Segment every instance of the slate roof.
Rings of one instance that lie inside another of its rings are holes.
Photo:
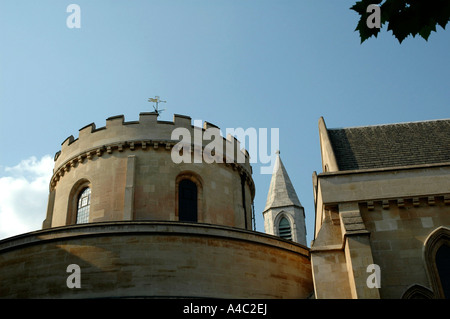
[[[334,151],[339,170],[377,169],[404,166],[450,162],[450,119],[440,120],[360,127],[336,129],[328,129],[328,135]]]
[[[279,154],[278,152],[271,180],[268,194],[266,204],[264,211],[265,211],[271,208],[289,206],[302,206],[299,200],[295,190],[284,166],[280,158]]]

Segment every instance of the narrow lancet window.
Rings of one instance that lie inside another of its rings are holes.
[[[80,194],[78,201],[77,208],[77,218],[76,223],[79,224],[84,223],[88,223],[89,221],[90,202],[90,198],[91,192],[90,188],[85,188]]]
[[[182,221],[193,222],[197,222],[197,198],[198,194],[197,189],[197,185],[193,182],[187,179],[185,179],[180,181],[179,186],[179,220]]]

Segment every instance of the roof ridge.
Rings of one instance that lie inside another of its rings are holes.
[[[327,128],[328,131],[333,131],[349,129],[364,128],[378,127],[389,126],[403,125],[412,124],[416,124],[433,122],[446,121],[450,121],[450,117],[446,119],[439,119],[420,121],[414,121],[402,122],[394,123],[382,124],[364,125],[360,126],[344,127],[331,128]]]
[[[448,162],[450,158],[450,119],[421,121],[358,127],[342,129],[333,129],[328,131],[332,148],[340,171],[341,170],[364,169],[394,167]]]

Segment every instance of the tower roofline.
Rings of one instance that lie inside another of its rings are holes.
[[[281,207],[286,206],[292,206],[303,207],[300,202],[291,181],[282,161],[281,160],[279,151],[277,151],[277,156],[271,180],[268,194],[265,208],[264,212],[271,208]]]
[[[248,151],[240,147],[239,141],[234,137],[230,136],[224,137],[217,126],[208,122],[204,121],[201,128],[192,124],[191,117],[174,113],[173,122],[157,120],[157,114],[153,112],[139,113],[139,121],[125,121],[124,115],[118,115],[107,118],[105,126],[97,128],[94,122],[79,129],[79,136],[75,139],[72,135],[65,139],[61,146],[61,150],[56,153],[54,159],[55,163],[53,175],[50,182],[50,189],[54,188],[59,179],[63,177],[65,172],[77,167],[80,163],[105,154],[119,153],[140,150],[145,150],[163,148],[171,152],[173,147],[177,150],[184,145],[190,145],[191,150],[203,153],[210,141],[203,137],[203,132],[209,129],[220,135],[221,139],[220,147],[214,147],[214,155],[218,163],[229,166],[239,171],[249,179],[251,186],[252,198],[255,192],[252,177],[252,169]],[[174,130],[180,128],[190,136],[188,142],[181,138],[185,135],[173,134]]]

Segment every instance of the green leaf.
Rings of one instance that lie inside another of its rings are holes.
[[[401,43],[410,35],[414,36],[419,35],[427,41],[432,31],[436,32],[436,25],[440,25],[444,30],[450,19],[450,0],[387,0],[383,1],[375,0],[359,0],[350,8],[358,13],[360,17],[356,29],[359,33],[362,43],[372,36],[376,36],[380,30],[375,28],[373,29],[368,28],[366,22],[369,13],[366,12],[368,5],[373,4],[379,4],[383,2],[381,6],[381,26],[387,24],[387,30],[392,32],[393,36]]]

